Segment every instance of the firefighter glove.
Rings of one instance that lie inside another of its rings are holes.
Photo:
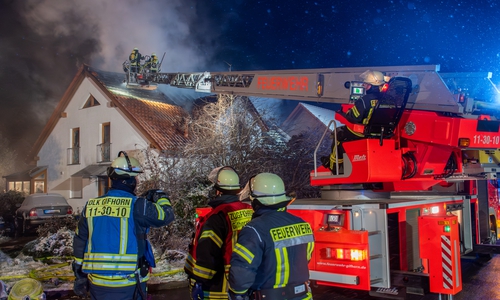
[[[155,203],[160,199],[166,198],[167,199],[169,198],[168,194],[164,191],[160,189],[151,189],[141,195],[144,197],[149,201]]]
[[[75,276],[75,280],[73,290],[76,295],[80,297],[85,297],[87,296],[88,286],[88,281],[87,274],[82,271],[82,265],[75,262],[73,262],[72,265],[72,269],[74,273]]]

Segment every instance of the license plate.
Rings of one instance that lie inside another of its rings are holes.
[[[48,209],[50,210],[44,210],[44,213],[47,214],[51,214],[60,213],[60,211],[58,208],[57,210],[53,209]]]

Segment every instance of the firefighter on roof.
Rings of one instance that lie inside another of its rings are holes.
[[[155,53],[152,53],[151,57],[148,58],[145,63],[144,66],[145,69],[152,73],[156,73],[160,71],[159,68],[159,62],[158,58]]]
[[[139,51],[139,49],[135,47],[129,56],[130,66],[130,71],[136,73],[141,71],[141,60],[145,59],[144,58]]]
[[[250,205],[239,201],[239,194],[240,190],[239,177],[233,168],[227,166],[214,169],[209,176],[209,180],[214,183],[208,204],[213,208],[209,214],[201,218],[197,226],[195,236],[192,243],[189,247],[189,253],[185,265],[185,270],[188,275],[191,294],[191,299],[228,299],[227,292],[227,279],[232,250],[236,242],[237,234],[246,223],[250,221],[253,211]]]
[[[381,72],[368,70],[363,73],[360,76],[363,81],[363,85],[366,91],[365,95],[355,101],[354,106],[345,113],[341,111],[336,113],[344,114],[345,118],[351,123],[344,126],[340,126],[336,128],[337,134],[337,141],[332,141],[332,151],[329,157],[321,157],[322,164],[334,172],[336,172],[336,166],[337,158],[338,156],[339,169],[339,173],[343,173],[343,154],[345,151],[342,146],[342,142],[356,140],[364,138],[364,133],[354,130],[353,124],[359,124],[366,125],[369,121],[374,108],[377,104],[377,100],[380,96],[381,90],[383,86],[386,82],[385,77]]]
[[[149,278],[149,268],[155,266],[152,250],[146,235],[147,231],[150,227],[160,227],[165,226],[172,222],[174,218],[172,207],[166,193],[160,190],[155,190],[148,193],[148,199],[135,196],[136,178],[142,171],[140,164],[135,158],[127,156],[124,151],[120,151],[119,156],[112,163],[107,172],[111,182],[111,188],[108,193],[103,196],[88,200],[80,218],[73,242],[73,248],[75,259],[72,265],[75,275],[74,292],[79,296],[86,296],[88,287],[91,298],[99,300],[104,299],[116,300],[129,299],[139,299],[146,300],[147,296],[146,282]]]
[[[277,175],[270,173],[262,173],[250,179],[247,185],[248,192],[255,212],[252,219],[241,231],[232,255],[229,279],[229,296],[230,300],[256,299],[289,300],[312,299],[312,295],[308,284],[309,276],[308,263],[312,256],[314,245],[313,232],[309,223],[287,212],[286,208],[294,199],[285,194],[285,189],[282,179]]]

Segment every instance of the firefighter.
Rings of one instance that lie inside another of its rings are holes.
[[[231,266],[229,274],[229,300],[256,299],[291,300],[312,299],[312,295],[308,284],[309,276],[308,263],[312,256],[314,245],[313,232],[310,225],[302,219],[287,212],[286,208],[294,199],[286,195],[283,180],[278,176],[271,173],[261,173],[251,179],[247,185],[252,206],[255,211],[251,221],[241,230],[231,258]]]
[[[185,265],[185,270],[188,275],[191,294],[191,299],[228,299],[227,280],[231,255],[238,233],[245,224],[250,221],[253,211],[250,205],[240,201],[238,194],[241,190],[238,175],[232,167],[226,166],[214,169],[209,176],[209,180],[214,184],[210,194],[210,199],[208,203],[212,208],[209,214],[199,220],[194,238],[189,248],[189,253]]]
[[[330,156],[325,156],[320,158],[323,165],[331,170],[335,175],[337,158],[338,156],[339,173],[343,173],[343,154],[345,151],[342,145],[343,142],[356,140],[364,138],[364,134],[353,129],[353,124],[359,124],[364,125],[368,124],[370,117],[380,95],[383,86],[386,82],[385,77],[381,72],[368,70],[363,73],[360,76],[363,81],[363,87],[365,88],[366,94],[355,101],[354,106],[345,113],[342,111],[336,112],[344,115],[344,117],[351,123],[336,128],[337,141],[334,139],[331,146],[332,150]]]
[[[137,73],[141,71],[141,60],[145,59],[144,58],[139,51],[139,49],[135,47],[129,56],[130,66],[130,71],[134,73]]]
[[[152,73],[156,73],[160,71],[159,68],[159,62],[158,58],[155,53],[152,53],[152,54],[146,61],[144,65],[144,68],[150,72]]]
[[[120,151],[117,157],[108,168],[107,173],[111,181],[111,189],[103,196],[88,200],[83,211],[74,237],[73,248],[75,259],[72,266],[76,279],[74,285],[75,294],[85,297],[88,291],[92,299],[147,299],[146,283],[149,278],[149,268],[155,266],[152,249],[146,235],[149,228],[166,226],[174,220],[174,214],[167,194],[160,190],[156,190],[148,194],[148,199],[141,197],[136,197],[135,193],[137,176],[142,172],[142,168],[136,159],[127,155],[124,151]]]

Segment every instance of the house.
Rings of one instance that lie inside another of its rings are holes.
[[[100,71],[84,64],[78,71],[31,150],[30,157],[35,166],[27,170],[6,176],[6,188],[30,192],[55,192],[64,195],[75,211],[81,210],[88,199],[106,193],[110,185],[105,172],[119,151],[125,151],[131,156],[138,155],[139,151],[146,149],[154,151],[174,151],[188,140],[187,127],[188,112],[176,103],[191,102],[207,95],[198,93],[191,90],[178,93],[179,89],[170,87],[169,91],[131,89],[125,88],[124,74]]]

